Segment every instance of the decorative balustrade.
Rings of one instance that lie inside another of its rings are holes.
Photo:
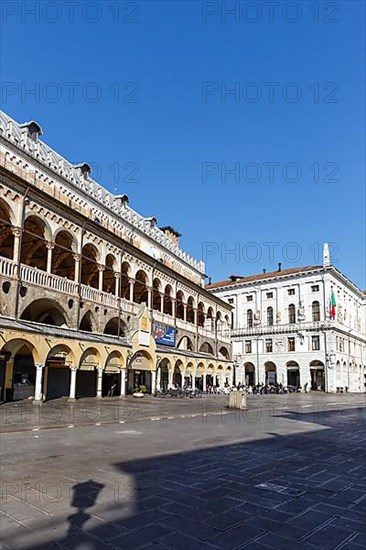
[[[168,314],[163,313],[153,309],[152,316],[154,320],[168,325],[173,326],[175,325],[175,318],[172,316]]]
[[[12,278],[16,277],[17,273],[17,265],[14,261],[4,257],[0,257],[0,275]]]
[[[20,277],[23,283],[28,283],[47,288],[70,295],[77,295],[78,284],[73,281],[44,271],[39,269],[21,264]]]
[[[231,330],[227,332],[233,337],[243,337],[257,336],[269,334],[291,333],[296,332],[300,332],[304,330],[317,330],[333,328],[335,325],[335,321],[315,321],[313,322],[306,322],[290,324],[278,324],[270,326],[266,325],[259,325],[252,327],[244,327]]]

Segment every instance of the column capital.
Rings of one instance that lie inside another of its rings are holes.
[[[40,370],[44,368],[46,366],[43,364],[37,364],[35,365],[36,369],[40,369]]]
[[[121,278],[121,273],[119,272],[114,272],[114,277],[117,279]]]
[[[73,253],[73,258],[75,262],[80,262],[81,260],[81,254],[75,253],[74,255]]]
[[[50,250],[54,249],[55,245],[56,244],[50,241],[49,241],[47,242],[46,243],[46,247],[49,251]]]
[[[19,227],[13,227],[12,226],[11,231],[14,236],[14,237],[18,237],[19,238],[21,234],[21,228]]]
[[[70,370],[75,371],[79,368],[78,367],[74,365],[71,365],[69,366]]]
[[[134,284],[135,283],[135,279],[133,278],[128,278],[129,285],[130,284]]]
[[[102,264],[97,264],[97,268],[99,272],[101,272],[105,270],[105,266]]]
[[[98,366],[97,368],[98,374],[103,373],[104,369],[104,367]]]

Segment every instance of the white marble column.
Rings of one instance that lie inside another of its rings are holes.
[[[195,374],[192,374],[191,377],[191,382],[192,390],[195,390]]]
[[[114,273],[115,281],[115,297],[119,297],[120,287],[121,274],[116,272]]]
[[[156,371],[154,370],[155,371],[151,371],[151,395],[154,395],[156,391]]]
[[[134,286],[135,280],[131,278],[129,280],[129,301],[133,302],[134,292]]]
[[[20,254],[20,243],[21,229],[18,227],[13,227],[12,229],[12,233],[14,237],[13,257],[13,261],[17,263],[18,263]]]
[[[151,287],[147,287],[147,305],[148,309],[151,309],[152,307],[152,295],[153,289]]]
[[[124,397],[126,394],[126,369],[121,369],[121,376],[120,393],[120,397]]]
[[[103,291],[103,287],[104,269],[105,269],[103,265],[99,264],[98,267],[98,287],[99,291]]]
[[[80,271],[81,261],[81,256],[78,254],[74,254],[73,257],[75,263],[74,272],[74,282],[79,282]]]
[[[42,384],[43,382],[43,373],[44,365],[36,365],[36,371],[35,390],[34,403],[38,404],[42,402],[43,400]]]
[[[159,366],[157,369],[157,390],[160,391],[161,387],[161,369]]]
[[[96,397],[99,399],[102,398],[102,386],[103,372],[103,368],[97,368],[97,393]]]
[[[70,380],[69,399],[70,401],[74,401],[76,397],[76,381],[77,371],[77,367],[71,365],[70,370]]]
[[[203,381],[203,391],[205,394],[207,390],[206,379],[206,374],[204,374],[202,375]]]
[[[174,370],[170,369],[168,371],[168,389],[172,389],[173,387],[173,371]]]
[[[47,242],[46,244],[47,252],[47,265],[46,269],[47,273],[51,273],[52,267],[52,252],[55,246],[55,244],[51,242]]]

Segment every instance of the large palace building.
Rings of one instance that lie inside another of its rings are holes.
[[[129,207],[127,195],[115,196],[91,178],[91,167],[86,163],[73,165],[40,140],[41,128],[36,122],[20,124],[0,112],[1,170],[0,195],[0,382],[2,400],[13,400],[33,397],[36,402],[52,398],[115,395],[124,395],[143,384],[151,394],[162,387],[188,384],[205,389],[206,385],[231,383],[233,374],[229,328],[232,306],[204,288],[205,264],[192,258],[180,248],[178,232],[170,226],[158,228],[156,218],[144,218]]]
[[[225,300],[234,307],[231,332],[237,380],[248,385],[277,383],[286,386],[300,386],[304,389],[332,392],[365,392],[366,385],[366,294],[330,263],[329,248],[325,244],[323,265],[284,269],[279,265],[278,270],[245,277],[231,276],[229,280],[211,284],[207,286],[211,293]]]

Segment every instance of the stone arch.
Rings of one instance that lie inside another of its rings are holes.
[[[98,349],[94,347],[88,347],[82,354],[80,358],[79,364],[79,368],[88,367],[96,368],[97,367],[101,364],[101,355]]]
[[[265,366],[265,380],[266,384],[273,384],[277,383],[277,368],[275,363],[271,361],[267,361],[264,366]]]
[[[184,320],[184,314],[185,308],[184,306],[185,302],[184,293],[180,290],[178,290],[176,296],[176,318],[179,319]]]
[[[140,269],[136,272],[133,293],[133,302],[140,304],[144,303],[147,304],[148,302],[148,287],[147,289],[148,281],[148,277],[145,271]]]
[[[127,334],[127,326],[125,322],[121,319],[118,317],[114,317],[110,319],[109,319],[104,328],[103,333],[104,334],[112,335],[116,336],[125,337]]]
[[[21,263],[33,267],[46,271],[47,265],[47,242],[51,238],[47,239],[47,234],[51,235],[51,231],[47,225],[45,220],[34,214],[29,214],[25,219],[24,223],[21,247]]]
[[[194,298],[191,296],[189,296],[187,301],[187,305],[186,318],[187,322],[194,324],[195,322],[195,305]]]
[[[131,267],[129,263],[125,261],[122,263],[121,270],[121,297],[129,300],[130,296],[130,282],[129,282],[131,275]]]
[[[200,345],[199,352],[206,353],[211,354],[209,355],[214,355],[214,351],[212,346],[209,342],[205,342]]]
[[[112,366],[116,369],[120,369],[124,367],[124,358],[122,353],[118,350],[112,350],[114,351],[110,352],[106,359],[104,367],[106,369],[110,368]]]
[[[198,303],[197,312],[197,325],[201,327],[203,327],[205,324],[205,307],[202,301]]]
[[[43,298],[44,299],[39,299],[32,302],[24,309],[20,316],[20,319],[50,325],[63,327],[67,327],[67,315],[63,309],[57,301]]]
[[[244,365],[245,384],[249,386],[254,386],[255,384],[255,374],[256,370],[254,364],[251,362],[246,362]]]
[[[81,283],[88,286],[95,288],[99,288],[99,272],[97,259],[98,257],[98,251],[95,245],[91,243],[88,243],[83,246],[82,250],[81,265]]]
[[[152,306],[154,310],[161,311],[161,282],[159,278],[154,278],[153,280],[152,293]]]
[[[34,344],[30,341],[24,338],[14,338],[5,343],[1,349],[1,353],[10,352],[12,360],[18,354],[21,349],[25,347],[32,356],[35,363],[41,363],[41,356],[38,350]]]
[[[13,214],[11,208],[6,201],[0,198],[0,254],[4,257],[12,260],[14,253],[14,236],[12,230],[12,218],[14,219]]]
[[[52,252],[52,264],[51,271],[53,274],[73,280],[75,276],[75,266],[74,251],[76,244],[75,238],[73,236],[68,230],[59,230],[55,237],[54,244],[54,248]]]
[[[300,367],[299,365],[296,361],[292,360],[286,363],[287,378],[287,385],[290,386],[294,386],[296,387],[300,386]]]
[[[71,347],[66,344],[58,344],[51,348],[47,355],[46,362],[48,362],[51,360],[57,360],[68,366],[75,365],[75,358],[76,360],[75,354]]]
[[[117,265],[117,261],[115,257],[112,253],[107,253],[105,260],[105,266],[103,274],[103,291],[114,294],[116,289],[116,279],[115,274],[117,270],[118,272]]]
[[[169,284],[168,283],[165,287],[164,291],[163,308],[163,313],[170,315],[172,315],[173,305],[172,297],[173,295],[173,290],[171,285]]]
[[[93,313],[89,310],[85,312],[80,321],[79,328],[79,330],[87,332],[95,332],[96,328],[96,322]]]
[[[176,348],[188,351],[194,351],[194,347],[191,338],[186,335],[179,340],[179,341]]]
[[[228,349],[224,346],[222,346],[219,350],[218,357],[227,359],[228,360],[230,359],[230,355]]]
[[[58,344],[51,349],[47,355],[45,364],[46,368],[46,372],[44,382],[44,392],[46,399],[54,399],[68,396],[70,391],[70,386],[71,372],[69,367],[75,364],[75,355],[72,349],[67,344]]]

